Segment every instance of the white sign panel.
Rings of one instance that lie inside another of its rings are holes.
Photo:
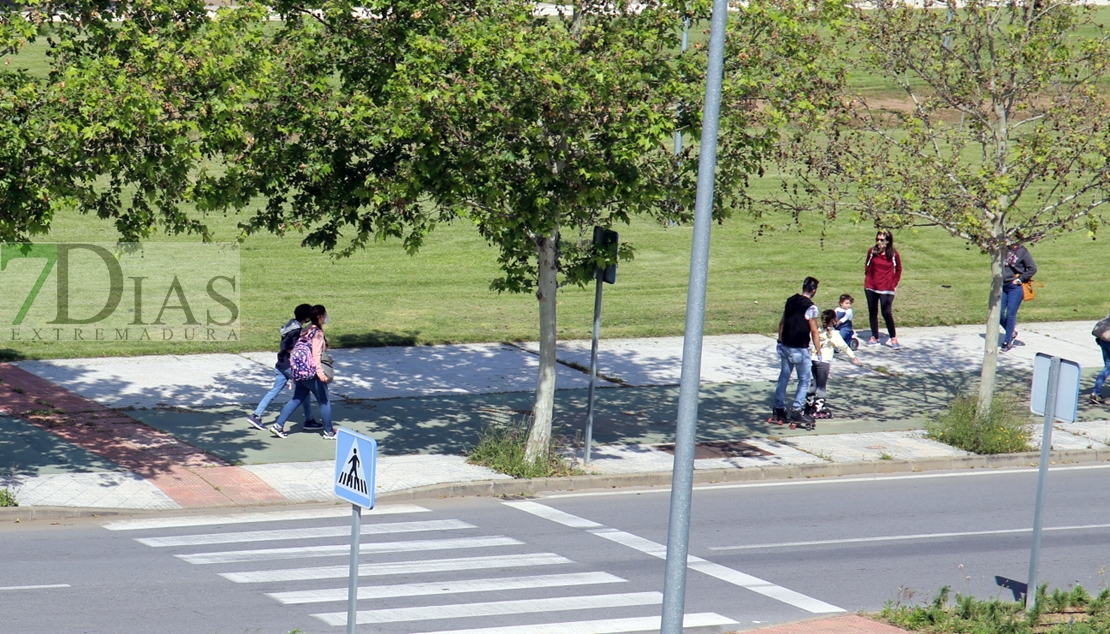
[[[377,441],[371,437],[340,427],[336,438],[335,493],[339,498],[361,507],[369,509],[374,508]]]
[[[1062,422],[1072,422],[1076,421],[1080,380],[1080,365],[1073,361],[1061,359],[1057,388],[1056,408],[1054,415],[1055,420]],[[1035,356],[1030,405],[1033,414],[1044,415],[1049,391],[1049,378],[1052,356],[1040,353]]]

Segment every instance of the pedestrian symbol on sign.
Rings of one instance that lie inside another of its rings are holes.
[[[374,503],[375,475],[377,447],[373,438],[349,430],[341,427],[337,438],[334,483],[334,490],[338,497],[365,508],[373,508]]]

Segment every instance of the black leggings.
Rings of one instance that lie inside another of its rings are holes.
[[[871,337],[878,338],[878,323],[876,307],[881,304],[881,310],[888,332],[890,338],[896,338],[896,332],[892,309],[893,302],[895,297],[892,293],[879,293],[865,288],[865,292],[869,315],[869,324],[871,332]]]

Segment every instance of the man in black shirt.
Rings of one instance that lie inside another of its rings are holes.
[[[777,352],[780,358],[780,373],[776,388],[772,420],[781,424],[785,420],[810,426],[815,422],[803,409],[807,391],[811,381],[812,363],[809,347],[811,341],[820,358],[820,346],[817,320],[819,310],[812,300],[820,283],[814,277],[807,277],[803,283],[802,293],[791,297],[786,301],[783,316],[779,323]],[[799,384],[791,409],[787,413],[785,401],[786,390],[791,374],[797,372]]]

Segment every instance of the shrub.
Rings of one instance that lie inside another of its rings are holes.
[[[988,412],[984,414],[979,412],[977,398],[973,395],[965,394],[956,397],[946,410],[925,422],[927,437],[976,454],[988,454],[1009,453],[1029,451],[1030,434],[1027,415],[1016,398],[1002,394],[996,395]]]
[[[0,488],[0,507],[14,507],[18,506],[15,494],[11,489],[4,487],[6,488]]]
[[[540,460],[529,463],[524,462],[525,449],[528,437],[529,423],[527,419],[488,423],[480,433],[478,443],[467,452],[467,462],[485,466],[502,473],[518,478],[528,478],[572,475],[580,472],[573,465],[560,451],[567,443],[565,438],[553,436],[546,461]]]

